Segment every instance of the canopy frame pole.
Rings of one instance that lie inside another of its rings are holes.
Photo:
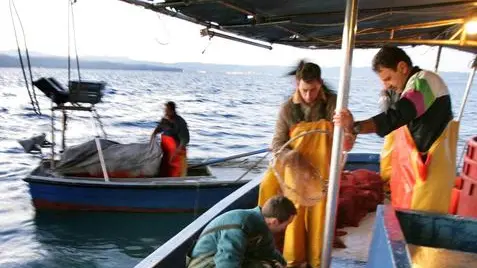
[[[472,64],[472,69],[469,75],[466,87],[459,111],[457,118],[457,121],[460,122],[463,116],[464,109],[467,102],[471,87],[472,87],[473,81],[477,68],[477,55]]]
[[[330,267],[331,261],[331,254],[333,245],[338,196],[339,191],[341,167],[340,162],[342,150],[343,132],[342,127],[335,125],[334,128],[332,150],[327,201],[326,208],[326,214],[324,234],[321,261],[321,267],[326,268]],[[341,49],[343,56],[343,63],[341,67],[338,95],[337,98],[336,111],[340,111],[348,106],[348,102],[352,64],[352,58],[357,28],[358,0],[346,0],[345,22],[343,30],[342,45]]]

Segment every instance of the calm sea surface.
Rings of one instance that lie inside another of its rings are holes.
[[[25,154],[17,140],[50,131],[49,100],[37,90],[38,98],[44,115],[38,117],[31,108],[20,69],[0,68],[0,267],[132,267],[195,218],[190,214],[165,214],[46,212],[36,212],[31,204],[27,184],[21,179],[39,163],[39,157]],[[293,84],[290,78],[264,74],[216,73],[204,73],[188,72],[181,73],[132,71],[83,70],[81,78],[106,81],[110,85],[101,103],[96,106],[110,139],[123,143],[134,142],[147,142],[156,122],[162,115],[163,103],[173,99],[178,105],[178,111],[187,120],[191,134],[189,156],[193,158],[217,158],[267,147],[271,139],[279,106],[293,90]],[[358,120],[378,113],[377,95],[381,87],[376,77],[370,72],[353,73],[350,107]],[[74,112],[70,116],[67,133],[67,144],[77,144],[91,139],[94,134],[88,113]],[[461,126],[459,154],[465,141],[473,135],[477,135],[477,94],[474,90],[471,94]],[[459,108],[467,79],[467,73],[444,73],[443,76],[451,91],[455,115]],[[360,136],[354,152],[379,152],[383,140],[375,135]],[[34,77],[51,76],[64,83],[67,79],[67,69],[34,69]],[[325,79],[335,90],[338,85],[338,74],[324,70]],[[60,119],[55,126],[60,127]]]

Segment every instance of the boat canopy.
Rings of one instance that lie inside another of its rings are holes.
[[[303,48],[315,48],[328,49],[341,48],[346,1],[326,0],[223,0],[169,0],[161,1],[139,0],[120,0],[133,4],[140,5],[148,9],[205,26],[202,35],[217,36],[226,38],[231,34],[267,43],[257,45],[271,49],[271,44],[280,44]],[[477,54],[477,34],[471,34],[465,24],[470,21],[477,20],[477,1],[421,0],[360,0],[358,8],[358,21],[355,44],[355,48],[375,48],[385,44],[406,45],[434,45],[455,48]],[[250,44],[254,43],[238,37],[230,37],[236,41],[244,41]]]

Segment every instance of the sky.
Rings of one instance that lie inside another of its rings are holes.
[[[76,41],[79,56],[116,57],[167,63],[184,62],[193,62],[248,65],[276,65],[289,66],[294,65],[300,59],[305,58],[319,64],[323,67],[339,67],[342,63],[342,53],[338,50],[313,50],[292,48],[280,45],[273,45],[273,49],[269,50],[214,37],[211,41],[206,37],[200,37],[200,30],[204,27],[156,13],[118,0],[79,0],[74,5],[74,10]],[[51,55],[66,56],[68,52],[68,0],[14,0],[17,9],[24,27],[29,51]],[[17,50],[9,6],[9,0],[0,0],[0,51]],[[442,49],[440,71],[454,71],[467,72],[473,58],[472,54],[449,49]],[[414,63],[422,68],[433,70],[436,58],[437,48],[421,46],[413,48],[406,48]],[[353,66],[360,67],[369,66],[376,49],[354,50]],[[21,35],[17,20],[17,33]]]

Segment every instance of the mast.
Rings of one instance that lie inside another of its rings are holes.
[[[333,140],[328,192],[326,210],[325,226],[321,260],[321,267],[326,268],[330,267],[331,259],[331,253],[333,244],[338,197],[340,182],[340,177],[341,169],[340,160],[342,153],[343,132],[342,127],[335,125],[334,127]],[[346,0],[346,8],[341,50],[343,55],[343,62],[341,67],[338,94],[337,98],[336,111],[340,111],[348,106],[348,102],[350,82],[352,66],[352,58],[357,25],[358,4],[358,0]]]

